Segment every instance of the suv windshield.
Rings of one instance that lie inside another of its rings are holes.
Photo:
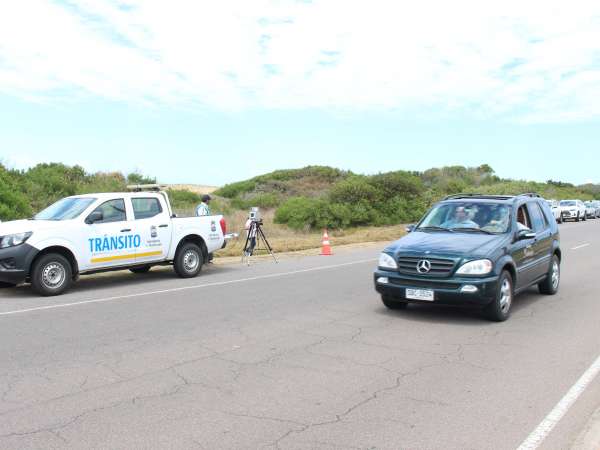
[[[576,206],[576,202],[574,201],[561,201],[560,204],[560,206]]]
[[[57,221],[74,219],[80,215],[90,205],[97,199],[93,198],[64,198],[53,204],[39,213],[34,218],[34,220],[53,220]]]
[[[510,209],[507,205],[492,203],[453,202],[451,203],[442,203],[434,207],[422,221],[417,229],[443,230],[473,232],[496,233],[506,233],[510,227]]]

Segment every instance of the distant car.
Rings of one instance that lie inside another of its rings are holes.
[[[561,211],[558,200],[546,200],[547,203],[550,207],[553,215],[558,224],[563,222]]]
[[[596,218],[600,218],[600,201],[596,200],[594,201],[592,201],[592,205],[593,205],[596,211]]]
[[[541,293],[551,295],[559,290],[561,255],[559,229],[546,202],[532,193],[513,197],[470,194],[449,197],[433,206],[418,225],[408,227],[409,234],[386,247],[380,256],[378,267],[374,274],[374,283],[384,305],[390,309],[405,309],[408,303],[429,303],[451,305],[469,305],[480,307],[487,318],[496,322],[508,319],[515,295],[536,284]]]
[[[584,221],[587,219],[586,214],[586,208],[584,204],[581,200],[563,200],[559,203],[563,221],[572,220],[578,222],[582,220]]]
[[[593,219],[597,218],[597,209],[592,202],[593,201],[587,201],[586,203],[585,201],[586,213],[586,218],[590,218]]]

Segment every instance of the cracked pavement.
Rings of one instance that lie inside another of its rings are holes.
[[[483,321],[475,311],[418,305],[401,312],[386,311],[373,290],[371,275],[381,244],[337,253],[333,258],[301,257],[252,265],[211,266],[196,280],[178,280],[169,269],[156,269],[142,276],[125,272],[82,279],[68,295],[51,299],[35,297],[27,286],[0,291],[0,312],[166,290],[187,285],[189,290],[157,293],[111,301],[0,316],[0,449],[162,448],[253,449],[514,449],[520,444],[600,352],[598,329],[600,306],[592,281],[600,266],[595,252],[600,246],[600,221],[582,224],[567,224],[561,227],[564,256],[562,291],[555,297],[541,296],[533,289],[518,297],[510,321],[500,324]],[[596,380],[542,448],[567,448],[600,402],[600,386]],[[278,274],[287,275],[195,289],[197,285]],[[593,244],[576,252],[568,250],[583,241]],[[320,267],[324,269],[292,274],[287,272]],[[328,267],[351,262],[355,265]]]

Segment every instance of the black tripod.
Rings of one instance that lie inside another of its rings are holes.
[[[262,228],[262,220],[260,221],[252,220],[250,227],[247,231],[247,236],[242,257],[242,262],[246,261],[249,266],[251,257],[257,252],[266,252],[271,255],[276,263],[279,263],[270,244],[265,235]]]

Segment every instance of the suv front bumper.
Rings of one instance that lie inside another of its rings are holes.
[[[12,284],[18,284],[24,282],[29,275],[32,262],[38,253],[36,248],[26,243],[17,246],[0,249],[0,282]]]
[[[403,301],[418,303],[424,303],[454,305],[484,306],[492,302],[497,297],[499,277],[495,275],[483,278],[469,277],[434,278],[414,277],[402,275],[395,271],[388,271],[379,269],[374,272],[375,289],[379,293]],[[434,301],[428,301],[406,299],[406,289],[425,289],[434,291]]]

